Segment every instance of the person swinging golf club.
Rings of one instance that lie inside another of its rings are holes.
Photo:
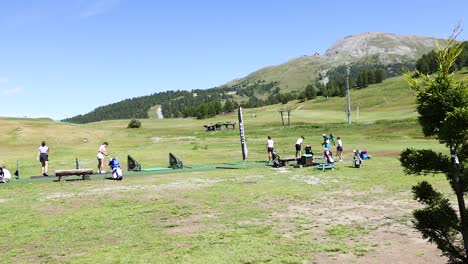
[[[98,162],[98,173],[106,173],[104,169],[104,160],[107,155],[108,157],[108,154],[106,150],[107,146],[108,146],[108,142],[103,142],[103,143],[99,148],[97,156]]]

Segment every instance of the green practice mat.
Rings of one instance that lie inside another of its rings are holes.
[[[156,167],[152,168],[145,168],[143,169],[142,167],[141,171],[158,171],[169,170],[173,170],[173,168],[165,167]]]

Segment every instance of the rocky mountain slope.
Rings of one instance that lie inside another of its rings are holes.
[[[226,84],[226,86],[233,86],[245,83],[254,83],[261,80],[268,82],[279,81],[280,87],[286,91],[302,89],[309,83],[313,82],[319,77],[319,73],[325,74],[328,70],[341,65],[356,63],[369,64],[382,64],[413,63],[424,54],[430,52],[436,45],[436,39],[429,37],[413,35],[400,35],[378,32],[369,32],[360,34],[348,36],[339,40],[333,45],[322,55],[317,54],[296,58],[279,65],[267,67],[254,72],[243,78],[234,80]]]
[[[348,36],[338,41],[325,52],[324,56],[336,59],[337,58],[347,59],[351,60],[364,58],[368,56],[372,56],[377,55],[380,59],[380,63],[385,64],[397,62],[416,60],[425,53],[429,52],[433,48],[435,47],[435,39],[427,37],[414,35],[399,35],[377,32],[369,32],[361,34]]]

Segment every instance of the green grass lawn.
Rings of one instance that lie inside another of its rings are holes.
[[[433,175],[424,177],[406,176],[398,162],[398,154],[406,147],[429,148],[447,152],[436,140],[423,137],[414,112],[414,98],[401,79],[393,78],[382,84],[353,92],[353,102],[360,105],[360,121],[347,126],[343,98],[317,99],[301,103],[296,102],[257,109],[246,109],[244,115],[249,156],[243,164],[238,129],[204,132],[203,124],[220,121],[237,121],[237,114],[229,114],[206,120],[182,119],[144,119],[140,129],[126,129],[129,120],[106,121],[82,125],[55,122],[45,119],[0,119],[4,132],[0,136],[1,145],[0,162],[13,172],[19,160],[22,178],[0,186],[0,233],[3,249],[0,253],[0,262],[5,263],[386,263],[398,253],[399,263],[444,263],[435,247],[425,242],[413,228],[411,211],[420,206],[412,199],[411,186],[424,179],[450,197],[450,189],[443,175]],[[109,142],[108,152],[119,157],[125,169],[127,155],[131,155],[147,168],[168,166],[168,152],[174,153],[188,168],[158,172],[124,172],[123,182],[112,181],[96,175],[88,182],[72,176],[65,182],[57,182],[49,178],[29,179],[40,172],[40,165],[35,159],[37,146],[45,139],[50,147],[50,171],[75,168],[75,158],[79,159],[81,167],[95,168],[97,149],[104,140]],[[320,171],[311,167],[274,169],[266,165],[267,156],[265,145],[268,134],[274,139],[276,148],[281,156],[293,156],[295,139],[304,134],[306,145],[311,145],[314,152],[321,153],[322,132],[342,137],[345,150],[344,163],[337,163],[334,171]],[[372,157],[359,170],[351,167],[352,150],[356,148],[367,148]],[[282,126],[278,108],[292,108],[291,126]],[[214,168],[219,165],[238,169]]]
[[[383,245],[383,241],[376,241],[372,235],[377,232],[406,232],[409,228],[410,210],[417,207],[417,203],[411,200],[410,187],[422,179],[403,175],[395,156],[384,153],[395,151],[388,142],[374,151],[372,160],[365,161],[362,169],[352,169],[349,162],[338,164],[335,171],[319,171],[310,167],[301,169],[289,168],[285,172],[262,165],[243,169],[226,169],[173,172],[166,174],[130,174],[121,183],[97,177],[90,181],[53,182],[49,179],[39,180],[19,180],[1,186],[0,233],[4,247],[0,257],[6,263],[42,262],[49,263],[264,263],[301,263],[314,260],[316,254],[326,254],[333,259],[335,255],[348,255],[357,260],[374,255]],[[449,189],[443,175],[425,178],[446,193]],[[356,218],[353,214],[369,214],[369,220],[364,216]],[[419,140],[418,144],[432,144],[435,142]],[[419,251],[407,257],[413,259]]]

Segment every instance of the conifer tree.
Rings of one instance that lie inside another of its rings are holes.
[[[436,244],[443,254],[448,257],[450,263],[468,263],[468,214],[465,202],[465,196],[468,190],[468,129],[468,93],[466,84],[455,82],[450,70],[463,48],[463,44],[455,40],[460,31],[460,24],[454,30],[444,47],[437,45],[438,71],[433,75],[415,74],[420,78],[412,78],[409,72],[405,75],[409,84],[417,93],[417,110],[419,114],[419,122],[425,136],[432,136],[447,147],[447,151],[442,153],[429,149],[418,150],[410,148],[403,151],[400,156],[400,161],[407,174],[423,174],[444,173],[449,182],[458,204],[458,210],[454,209],[449,200],[440,192],[436,190],[426,181],[421,182],[412,188],[414,196],[424,207],[413,212],[415,228],[421,232],[423,237]]]

